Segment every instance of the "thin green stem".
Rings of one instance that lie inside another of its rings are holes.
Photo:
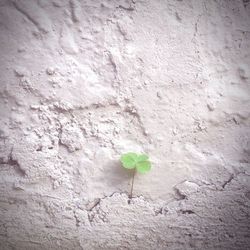
[[[132,199],[133,193],[134,179],[136,171],[136,167],[135,169],[134,167],[133,172],[132,182],[130,194],[129,198]]]

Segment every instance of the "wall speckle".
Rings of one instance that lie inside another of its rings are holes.
[[[205,249],[246,250],[250,245],[250,169],[250,6],[249,1],[213,1],[97,0],[57,0],[49,1],[31,0],[0,0],[0,159],[0,250],[55,249],[97,249],[149,249]],[[129,204],[128,197],[131,181],[131,173],[120,167],[119,156],[128,151],[144,152],[149,155],[153,165],[152,171],[146,175],[137,174],[135,178],[134,197]]]

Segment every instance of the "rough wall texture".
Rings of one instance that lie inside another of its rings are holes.
[[[146,249],[236,249],[250,249],[250,68],[250,5],[249,1],[225,0],[210,1],[186,0],[180,1],[148,0],[50,0],[0,0],[0,108],[0,246],[0,250],[59,249]],[[120,167],[119,155],[128,151],[147,152],[153,163],[153,169],[148,175],[136,175],[134,197],[128,205],[128,193],[132,175]]]

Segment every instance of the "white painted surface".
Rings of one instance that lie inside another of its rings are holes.
[[[0,118],[0,162],[0,249],[162,249],[248,249],[250,245],[249,215],[250,211],[250,97],[250,4],[246,1],[192,1],[134,0],[70,1],[0,0]],[[120,154],[129,151],[146,152],[150,157],[154,167],[149,174],[135,176],[134,198],[128,205],[128,192],[130,188],[130,174],[121,168],[119,161]]]

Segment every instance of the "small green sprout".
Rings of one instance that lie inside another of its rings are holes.
[[[133,169],[133,176],[131,189],[130,196],[130,200],[132,197],[133,187],[134,181],[134,177],[137,170],[140,173],[144,173],[149,172],[151,168],[151,164],[147,155],[143,154],[137,154],[132,152],[128,152],[130,153],[123,154],[120,159],[121,162],[123,167],[127,169]]]

